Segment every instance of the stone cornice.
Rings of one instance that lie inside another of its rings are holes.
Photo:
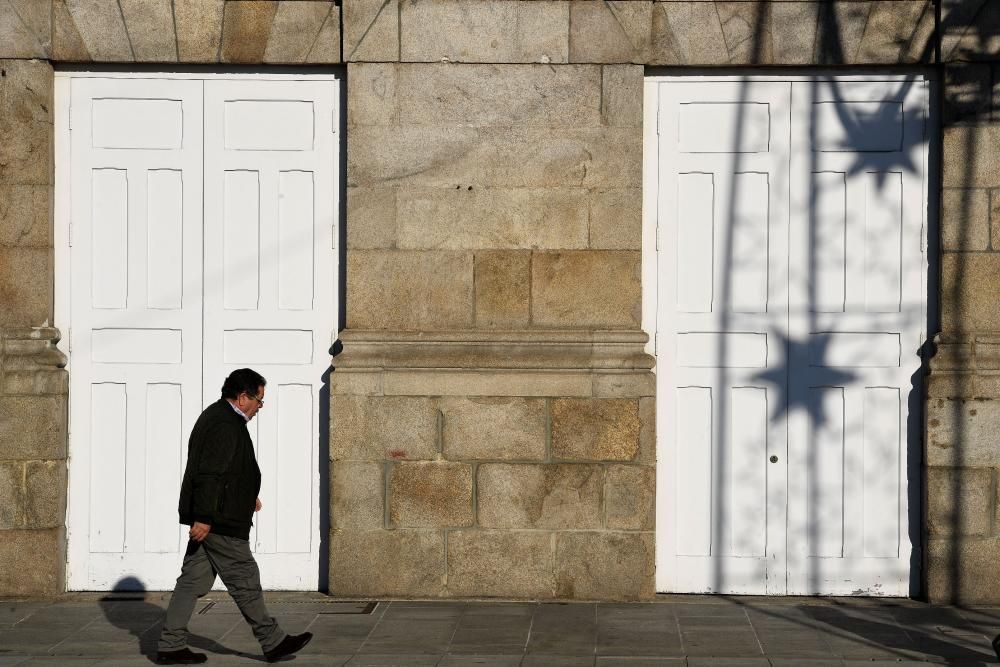
[[[930,369],[932,373],[977,372],[1000,372],[1000,334],[976,334],[960,336],[941,334],[935,337],[934,342],[935,351],[930,361]]]
[[[35,328],[12,328],[0,330],[2,342],[3,366],[5,370],[26,370],[64,368],[67,361],[65,355],[55,347],[61,336],[59,330],[52,327],[39,327]]]
[[[372,330],[345,330],[339,335],[344,350],[333,359],[333,366],[338,369],[362,370],[399,368],[412,369],[483,369],[647,371],[654,366],[654,358],[643,351],[649,336],[642,331],[610,330],[529,330],[505,331],[464,330],[411,332]]]

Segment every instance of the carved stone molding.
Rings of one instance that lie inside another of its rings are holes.
[[[344,330],[340,336],[344,351],[334,358],[333,364],[336,369],[363,370],[388,369],[460,369],[597,370],[612,369],[622,371],[647,372],[654,366],[654,359],[642,349],[649,338],[643,331],[537,330],[499,331],[470,330],[423,332],[405,332],[374,330]]]

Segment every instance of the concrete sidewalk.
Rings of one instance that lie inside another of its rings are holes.
[[[627,666],[670,665],[896,665],[929,662],[957,665],[996,664],[989,639],[1000,630],[1000,608],[961,608],[931,605],[905,600],[664,596],[653,603],[621,604],[602,603],[438,602],[399,601],[374,603],[337,601],[315,594],[273,594],[268,595],[270,609],[288,632],[312,631],[316,638],[294,660],[297,664],[364,665]],[[0,600],[0,665],[151,664],[168,594],[68,595],[55,600]],[[260,650],[232,601],[222,591],[202,599],[190,624],[192,648],[209,653],[209,664],[262,662]]]

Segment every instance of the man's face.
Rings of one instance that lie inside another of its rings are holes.
[[[263,405],[264,401],[265,387],[259,386],[256,395],[242,393],[237,398],[237,406],[250,421],[254,417]]]

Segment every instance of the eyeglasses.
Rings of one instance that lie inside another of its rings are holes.
[[[264,401],[263,397],[258,396],[254,395],[246,394],[247,397],[256,400],[258,404],[262,407],[264,403]]]

